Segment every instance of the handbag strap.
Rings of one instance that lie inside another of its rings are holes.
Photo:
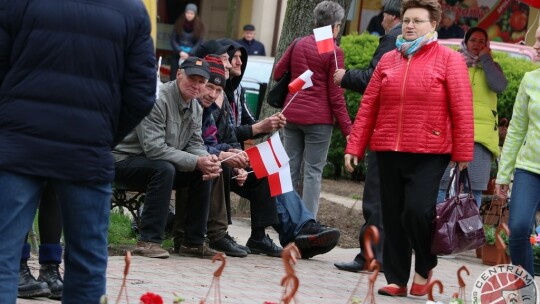
[[[469,194],[474,197],[473,193],[472,192],[472,186],[470,176],[467,168],[465,168],[461,171],[459,171],[459,167],[457,163],[456,163],[446,191],[446,197],[449,197],[451,187],[454,180],[455,179],[456,179],[455,186],[455,196],[458,198],[461,190],[461,184],[462,180],[460,181],[461,174],[463,174],[466,179],[467,179],[468,183]]]
[[[291,69],[291,62],[292,54],[296,45],[298,41],[302,39],[304,37],[299,37],[294,40],[292,45],[291,48],[289,56],[288,67],[288,71],[292,70]]]

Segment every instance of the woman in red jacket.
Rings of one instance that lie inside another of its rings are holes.
[[[316,218],[319,204],[322,172],[325,165],[335,120],[345,137],[349,135],[351,128],[351,123],[344,97],[344,90],[333,83],[333,75],[338,65],[342,69],[344,65],[344,56],[342,48],[335,46],[336,58],[332,52],[319,54],[313,34],[302,38],[288,48],[281,59],[276,65],[274,73],[274,79],[280,79],[287,70],[291,71],[291,79],[295,79],[308,69],[313,72],[312,81],[314,86],[299,92],[289,107],[288,103],[293,95],[289,94],[285,101],[287,124],[284,128],[284,146],[290,159],[290,166],[293,185],[296,187],[300,181],[300,170],[303,164],[304,169],[303,190],[303,199],[307,208]],[[332,1],[322,1],[314,8],[315,28],[331,25],[335,39],[339,33],[345,10],[337,3]]]
[[[379,294],[391,296],[406,296],[413,248],[415,253],[415,273],[409,294],[423,297],[427,292],[427,285],[433,269],[437,264],[437,257],[430,252],[431,242],[431,231],[439,182],[449,161],[456,161],[462,170],[473,157],[473,121],[472,98],[466,63],[460,54],[437,43],[437,25],[441,17],[441,8],[438,0],[409,0],[401,3],[402,34],[396,40],[396,49],[385,54],[377,66],[363,97],[345,152],[345,165],[350,172],[364,154],[368,141],[371,150],[376,152],[379,163],[383,222],[386,234],[383,247],[384,271],[388,285],[378,290]]]

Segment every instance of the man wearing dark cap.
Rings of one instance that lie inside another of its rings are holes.
[[[401,20],[400,16],[401,6],[401,0],[388,0],[383,9],[383,19],[382,24],[387,34],[380,38],[379,45],[375,51],[368,68],[364,70],[355,69],[351,70],[337,69],[334,75],[334,83],[341,86],[343,88],[352,90],[360,93],[364,92],[379,61],[385,53],[395,49],[395,44],[397,36],[401,34]],[[360,228],[359,241],[361,251],[352,262],[335,263],[336,267],[341,270],[356,272],[366,268],[363,244],[364,233],[369,225],[374,225],[379,229],[380,237],[379,244],[373,247],[373,251],[377,260],[382,264],[382,248],[384,233],[382,224],[381,201],[380,194],[379,175],[375,153],[368,151],[367,162],[367,168],[365,184],[363,196],[363,215],[365,219],[365,224]]]
[[[151,112],[113,151],[116,161],[116,174],[115,183],[129,189],[143,190],[146,194],[139,227],[140,236],[133,254],[153,258],[167,258],[170,254],[160,246],[164,232],[172,190],[181,187],[188,187],[187,197],[190,202],[184,210],[186,215],[184,240],[179,250],[180,255],[211,259],[217,252],[211,249],[205,244],[206,228],[210,203],[210,194],[212,179],[220,175],[221,164],[215,155],[211,155],[206,151],[201,135],[201,126],[202,108],[194,98],[203,92],[209,76],[209,67],[207,62],[197,57],[191,56],[184,61],[177,72],[177,79],[161,85],[159,98]]]
[[[208,224],[208,236],[211,248],[225,252],[230,256],[245,257],[247,252],[262,253],[278,256],[282,249],[274,245],[268,237],[264,237],[264,225],[258,224],[262,221],[272,225],[279,235],[280,243],[284,246],[291,242],[295,242],[300,249],[303,258],[308,258],[331,251],[339,240],[340,234],[337,229],[321,226],[306,208],[299,195],[294,191],[279,195],[274,198],[269,196],[268,179],[258,179],[253,175],[247,175],[244,169],[249,165],[242,154],[232,157],[241,151],[232,125],[230,121],[231,110],[223,92],[224,84],[222,80],[222,67],[215,55],[209,55],[204,58],[210,63],[210,78],[206,86],[206,92],[198,99],[204,108],[203,115],[203,138],[209,152],[216,155],[222,160],[230,158],[224,162],[223,171],[224,181],[228,183],[224,196],[228,197],[230,189],[251,202],[252,232],[248,247],[238,245],[227,233],[227,214],[223,202],[223,191],[213,191],[213,196]],[[262,229],[263,236],[261,242],[254,242],[258,229]],[[277,212],[278,217],[274,220],[272,215]],[[231,180],[232,175],[237,178]]]
[[[255,27],[250,24],[246,24],[243,28],[243,38],[236,41],[246,48],[248,55],[266,56],[265,49],[264,45],[260,42],[255,39]]]

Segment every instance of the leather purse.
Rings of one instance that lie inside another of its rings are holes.
[[[289,70],[285,72],[281,78],[273,85],[269,91],[267,98],[267,103],[271,106],[275,108],[282,108],[288,93],[288,86],[291,81],[290,60],[289,61]],[[299,39],[295,39],[293,46],[292,44],[291,55],[293,51],[296,44]]]
[[[459,169],[458,170],[457,165],[451,178],[447,191],[446,199],[441,203],[436,205],[436,216],[433,223],[431,253],[435,255],[445,255],[454,254],[470,250],[479,248],[484,245],[486,241],[482,222],[477,205],[472,192],[471,183],[467,169],[462,171],[468,182],[468,193],[462,193]],[[454,196],[449,196],[451,186],[454,179],[456,179]]]

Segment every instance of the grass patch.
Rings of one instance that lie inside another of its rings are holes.
[[[110,222],[108,234],[108,239],[109,245],[135,245],[137,240],[137,236],[131,229],[131,219],[127,216],[116,211],[112,211],[110,217]]]
[[[109,247],[115,247],[124,248],[127,246],[133,246],[137,243],[138,235],[133,232],[131,228],[131,218],[125,214],[123,214],[113,209],[110,216],[110,223],[109,227],[108,236]],[[165,250],[173,247],[173,239],[166,235],[166,239],[163,241],[162,246]],[[118,251],[111,250],[109,255],[122,254],[122,250]]]

